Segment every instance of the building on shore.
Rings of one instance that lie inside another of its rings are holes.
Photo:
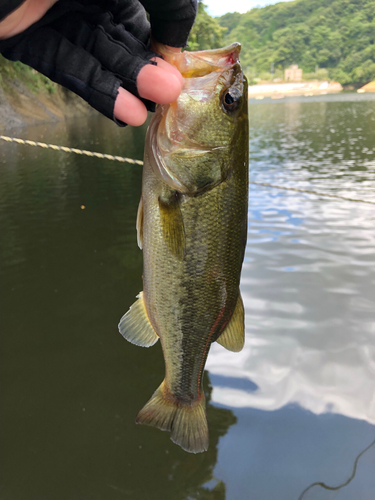
[[[289,68],[285,69],[284,74],[284,80],[287,81],[302,81],[302,75],[303,71],[302,68],[298,68],[298,65],[291,65]]]
[[[365,85],[356,91],[359,93],[370,92],[375,92],[375,80]]]

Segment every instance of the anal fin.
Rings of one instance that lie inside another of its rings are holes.
[[[138,346],[149,347],[155,344],[159,338],[149,320],[143,298],[143,292],[139,292],[138,299],[130,308],[128,312],[122,317],[118,326],[119,331],[124,338],[130,342]]]
[[[241,351],[244,345],[244,308],[242,299],[240,294],[240,292],[234,312],[230,321],[226,327],[217,340],[217,342],[230,351],[237,352]]]

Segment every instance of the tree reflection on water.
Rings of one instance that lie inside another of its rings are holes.
[[[135,425],[134,418],[164,377],[164,364],[160,345],[145,350],[125,342],[117,330],[117,323],[142,288],[142,252],[137,248],[135,224],[142,172],[138,167],[19,146],[6,144],[2,149],[2,168],[0,172],[0,210],[2,233],[2,324],[1,353],[2,403],[1,407],[2,497],[8,500],[184,500],[190,499],[225,500],[225,485],[213,477],[218,452],[218,441],[236,421],[232,411],[214,407],[210,403],[212,388],[206,373],[204,379],[210,435],[210,446],[208,452],[195,455],[186,453],[169,440],[170,435],[156,429]],[[97,150],[136,158],[141,156],[143,134],[138,131],[107,130],[107,120],[91,121],[90,117],[73,123],[23,131],[24,138]]]

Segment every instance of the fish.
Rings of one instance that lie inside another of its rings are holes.
[[[160,339],[165,362],[165,378],[135,419],[136,423],[149,425],[170,432],[172,441],[188,452],[199,453],[208,450],[209,436],[202,379],[205,365],[211,344],[215,341],[231,351],[239,352],[244,344],[244,308],[239,287],[247,236],[249,131],[248,124],[247,81],[239,62],[240,44],[235,43],[227,47],[205,51],[174,53],[162,52],[165,60],[177,66],[185,80],[181,94],[176,101],[168,105],[158,105],[146,134],[141,198],[136,222],[138,243],[143,252],[143,290],[119,323],[119,331],[126,340],[139,346],[151,347]]]

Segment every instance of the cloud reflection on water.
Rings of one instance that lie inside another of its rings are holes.
[[[318,197],[312,195],[250,185],[249,233],[241,284],[246,313],[246,343],[242,353],[230,353],[217,344],[212,346],[207,365],[213,385],[212,403],[232,409],[238,421],[220,441],[215,476],[226,483],[226,500],[296,500],[304,493],[303,500],[373,500],[375,488],[374,468],[375,445],[362,454],[353,478],[349,483],[356,459],[375,438],[375,212],[373,206]],[[324,192],[374,201],[375,171],[375,100],[345,94],[339,98],[328,96],[295,102],[251,104],[250,109],[250,180]],[[335,492],[316,484],[345,485]]]
[[[314,219],[306,220],[304,226],[295,226],[293,219],[303,217],[304,198],[293,197],[300,206],[293,206],[289,220],[285,220],[285,210],[280,210],[278,217],[273,211],[271,223],[266,212],[262,221],[250,220],[249,244],[246,252],[241,289],[246,311],[246,342],[244,350],[238,354],[230,353],[217,344],[212,346],[207,368],[211,374],[248,379],[260,388],[255,392],[238,388],[234,390],[221,383],[214,386],[213,401],[233,407],[250,407],[273,411],[290,403],[296,403],[315,413],[333,412],[375,423],[375,335],[373,289],[375,278],[374,268],[367,265],[372,263],[372,256],[367,249],[375,247],[375,234],[362,234],[365,229],[358,224],[359,213],[354,213],[353,207],[342,207],[340,211],[332,200],[324,203],[332,206],[332,214],[325,206],[324,217],[319,217],[320,231]],[[337,219],[337,211],[341,218],[350,214],[357,225],[341,232]],[[280,227],[279,231],[271,231],[275,237],[258,239],[260,234],[264,235],[264,227],[270,225]],[[317,205],[315,211],[320,211],[320,200],[309,200],[310,209]],[[264,205],[272,201],[268,193],[264,192]],[[356,209],[364,216],[366,211],[362,206]]]
[[[246,311],[246,345],[240,354],[232,354],[214,343],[207,364],[210,374],[249,380],[258,387],[256,391],[227,387],[224,381],[214,386],[212,401],[235,408],[248,407],[274,411],[293,402],[317,414],[331,412],[375,423],[375,212],[371,205],[326,199],[320,199],[316,196],[251,186],[250,195],[248,242],[242,276],[241,289]],[[250,180],[276,182],[303,188],[334,192],[373,200],[375,165],[374,134],[368,126],[373,117],[369,110],[374,108],[374,101],[364,102],[259,104],[250,106]],[[336,155],[338,151],[343,154],[338,165]],[[344,125],[333,127],[337,121]]]

